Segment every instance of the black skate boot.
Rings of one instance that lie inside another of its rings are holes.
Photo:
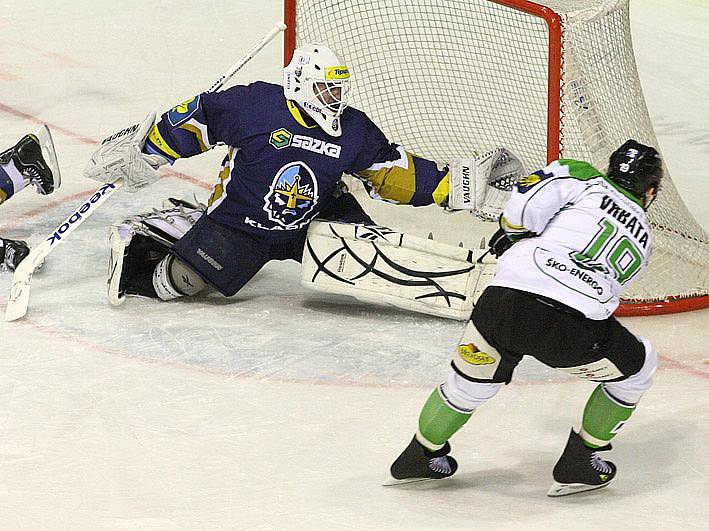
[[[448,442],[440,450],[430,451],[420,444],[415,436],[411,442],[390,467],[391,476],[382,484],[387,486],[427,480],[447,478],[455,473],[458,467],[457,463],[453,457],[446,455],[452,450]]]
[[[44,126],[37,134],[30,134],[23,136],[16,145],[0,154],[0,163],[6,164],[12,161],[25,179],[25,183],[33,184],[40,195],[48,195],[60,186],[60,174],[52,139],[48,128]]]
[[[616,467],[612,462],[606,461],[599,457],[595,452],[611,450],[611,444],[598,448],[591,448],[586,446],[580,436],[572,429],[566,446],[560,458],[553,469],[553,475],[555,482],[547,493],[548,496],[557,497],[600,488],[607,486],[614,479],[616,472]]]
[[[1,238],[0,239],[0,269],[4,269],[10,271],[15,271],[16,267],[26,258],[30,251],[28,246],[25,241],[19,241]]]

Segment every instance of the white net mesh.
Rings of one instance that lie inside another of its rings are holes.
[[[296,0],[296,45],[308,42],[324,42],[344,56],[353,73],[353,105],[367,112],[392,141],[402,144],[409,150],[444,163],[498,146],[506,146],[519,154],[531,170],[547,163],[547,143],[549,28],[543,19],[492,0],[447,0],[439,3],[426,0]],[[629,25],[628,0],[555,0],[538,3],[559,13],[563,31],[562,59],[560,145],[561,156],[586,160],[605,171],[610,152],[629,138],[657,146],[636,69]],[[656,247],[648,272],[632,287],[627,299],[649,300],[706,295],[709,291],[709,247],[706,234],[687,210],[666,171],[662,191],[649,213],[655,231]],[[420,209],[368,205],[378,222],[419,234],[433,233],[438,239],[474,245],[480,234],[493,233],[495,226],[479,227],[467,213],[447,215],[436,207]]]

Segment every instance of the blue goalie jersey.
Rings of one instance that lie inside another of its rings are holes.
[[[281,85],[257,82],[246,86],[237,86],[221,92],[201,94],[165,112],[150,133],[143,151],[163,156],[171,162],[205,152],[219,143],[229,146],[217,183],[209,199],[207,213],[213,221],[225,226],[249,232],[273,240],[289,239],[306,230],[308,223],[331,203],[343,173],[352,174],[364,182],[373,197],[399,203],[421,206],[433,203],[433,193],[447,174],[447,168],[439,169],[434,162],[418,157],[391,143],[373,122],[362,112],[353,108],[346,108],[341,117],[342,137],[330,137],[303,114],[295,104],[285,99]]]

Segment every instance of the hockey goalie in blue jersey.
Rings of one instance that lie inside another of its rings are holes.
[[[162,114],[156,124],[151,116],[128,138],[118,138],[101,147],[92,157],[85,174],[99,180],[107,180],[107,170],[115,161],[110,158],[129,142],[136,151],[123,178],[129,189],[136,189],[157,180],[159,166],[203,153],[220,143],[229,146],[215,187],[205,208],[180,203],[162,212],[132,218],[112,227],[109,299],[119,305],[127,294],[168,300],[198,293],[209,285],[227,297],[236,294],[269,260],[301,260],[308,226],[315,218],[356,223],[374,223],[354,198],[340,185],[343,172],[358,177],[374,197],[396,203],[420,206],[434,203],[451,208],[474,210],[482,206],[484,185],[471,192],[468,176],[471,167],[481,165],[481,161],[461,161],[439,167],[435,162],[415,155],[390,142],[365,113],[349,106],[351,73],[345,63],[325,45],[313,44],[298,48],[284,71],[284,86],[259,81],[215,93],[202,93]],[[465,187],[458,184],[464,175]]]

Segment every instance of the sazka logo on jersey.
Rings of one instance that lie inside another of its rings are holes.
[[[283,166],[276,175],[269,189],[269,193],[264,197],[265,201],[264,209],[268,215],[269,219],[288,229],[296,229],[301,227],[309,221],[308,216],[314,209],[318,196],[318,187],[314,172],[304,162],[298,161]]]
[[[269,144],[278,150],[289,147],[300,149],[324,155],[333,158],[340,158],[341,146],[336,144],[327,142],[323,140],[303,135],[293,134],[283,127],[271,132],[269,140]]]

